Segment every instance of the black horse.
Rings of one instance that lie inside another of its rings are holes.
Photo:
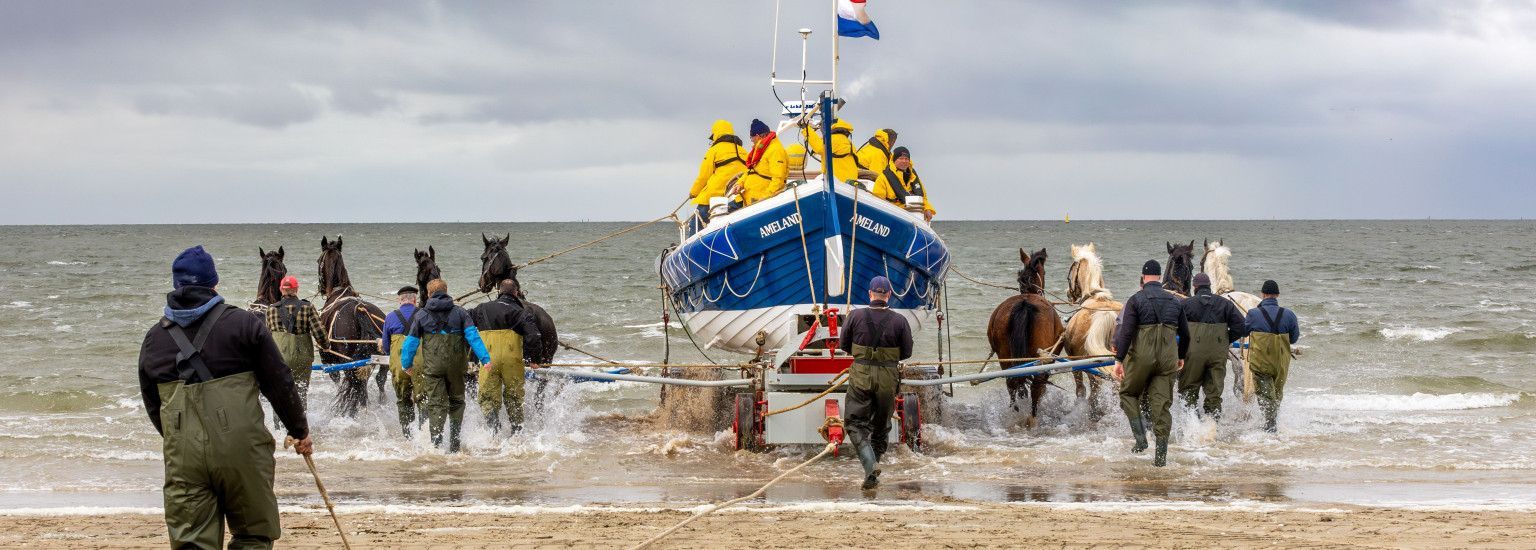
[[[419,301],[418,306],[424,306],[428,297],[427,286],[430,281],[441,278],[441,272],[435,261],[435,249],[429,245],[428,251],[424,252],[416,249],[412,252],[417,265],[416,281],[419,292]]]
[[[326,298],[325,305],[320,314],[320,321],[327,335],[327,342],[320,343],[322,364],[340,364],[368,358],[381,352],[376,340],[382,335],[384,312],[379,308],[361,299],[352,286],[342,256],[342,237],[330,242],[322,236],[321,246],[322,251],[318,261],[320,291]],[[369,372],[367,368],[357,368],[331,374],[331,378],[340,385],[334,410],[348,416],[355,416],[367,403],[366,385]]]
[[[1164,289],[1184,297],[1190,296],[1192,292],[1192,279],[1194,270],[1193,255],[1194,240],[1187,245],[1173,245],[1169,242],[1165,242],[1168,254],[1168,258],[1162,281]]]
[[[281,246],[275,251],[269,252],[258,246],[258,254],[262,264],[262,269],[258,281],[257,297],[253,303],[252,310],[260,314],[265,314],[265,308],[281,300],[280,284],[282,278],[288,273],[284,261],[284,250]]]
[[[489,294],[501,280],[512,280],[517,289],[517,296],[527,310],[535,316],[542,337],[541,348],[542,354],[535,362],[539,364],[547,364],[551,362],[558,346],[558,336],[554,321],[545,309],[528,301],[517,278],[518,268],[511,261],[507,251],[510,234],[498,239],[492,239],[482,234],[484,249],[482,256],[482,272],[480,277],[478,291]]]

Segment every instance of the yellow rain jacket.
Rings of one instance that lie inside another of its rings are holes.
[[[806,157],[806,150],[805,146],[798,143],[794,143],[786,147],[788,165],[788,169],[792,172],[800,172],[805,169]],[[803,179],[803,175],[796,173],[790,174],[798,179]]]
[[[834,171],[834,175],[839,182],[857,178],[858,168],[851,139],[853,129],[852,125],[845,120],[840,119],[832,124],[832,164]],[[824,146],[822,135],[818,132],[813,132],[811,128],[807,127],[802,129],[802,134],[811,151],[822,159],[824,168],[827,163],[823,150]]]
[[[727,120],[718,120],[713,123],[710,139],[712,143],[706,153],[700,166],[699,174],[689,191],[695,205],[708,206],[710,198],[724,195],[727,189],[727,185],[733,177],[745,171],[745,163],[746,151],[742,148],[740,138],[734,135],[732,126]]]
[[[749,206],[759,201],[772,197],[784,189],[789,170],[787,150],[776,136],[765,143],[754,143],[754,148],[765,147],[759,160],[740,180],[743,191],[742,201],[744,206]]]
[[[905,207],[901,197],[914,194],[919,195],[923,198],[923,207],[929,218],[934,215],[935,211],[929,200],[920,178],[915,170],[915,166],[911,166],[906,170],[898,170],[893,163],[882,171],[877,179],[873,190],[875,194],[900,206]],[[897,194],[897,185],[902,193]]]
[[[891,152],[895,142],[894,131],[887,129],[878,130],[856,153],[856,162],[860,168],[874,172],[877,176],[893,161]]]

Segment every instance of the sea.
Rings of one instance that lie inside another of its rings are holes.
[[[1222,506],[1369,506],[1474,509],[1536,509],[1536,243],[1536,221],[1099,221],[938,221],[934,226],[951,248],[956,268],[977,279],[1012,286],[1022,249],[1048,249],[1047,279],[1053,293],[1064,294],[1071,245],[1095,242],[1104,259],[1106,281],[1118,300],[1132,295],[1144,260],[1166,258],[1166,244],[1221,240],[1233,250],[1230,266],[1237,288],[1255,293],[1264,279],[1279,281],[1283,304],[1299,316],[1305,353],[1293,363],[1277,434],[1261,431],[1255,407],[1228,393],[1223,420],[1213,423],[1177,405],[1168,467],[1153,468],[1148,455],[1132,455],[1128,425],[1116,408],[1096,419],[1072,393],[1070,376],[1056,376],[1046,394],[1038,427],[1026,429],[999,382],[955,385],[937,421],[925,426],[922,452],[898,448],[885,457],[883,485],[874,495],[859,491],[859,463],[846,454],[812,465],[766,492],[769,504],[1002,502],[1071,507]],[[478,278],[482,235],[510,235],[513,261],[523,262],[623,229],[626,223],[377,224],[0,226],[0,512],[158,510],[162,501],[161,441],[147,419],[136,381],[136,357],[145,332],[161,315],[172,257],[188,246],[203,244],[217,259],[221,295],[242,307],[255,297],[259,248],[285,250],[287,267],[312,292],[321,237],[343,237],[345,259],[355,286],[388,311],[393,291],[414,280],[413,250],[433,247],[451,292],[466,293]],[[408,439],[399,430],[391,388],[354,418],[333,412],[334,383],[317,375],[309,400],[317,469],[341,506],[372,510],[563,510],[591,506],[690,506],[742,496],[815,453],[817,448],[783,447],[759,453],[734,450],[729,432],[672,425],[658,418],[659,387],[640,383],[551,383],[529,407],[528,424],[516,435],[492,435],[470,398],[462,454],[445,454],[420,435]],[[679,236],[667,221],[528,267],[519,276],[530,298],[551,312],[565,342],[593,354],[639,365],[663,361],[737,363],[746,357],[694,347],[675,321],[665,326],[655,257]],[[947,334],[930,319],[915,329],[918,361],[944,355],[961,361],[987,358],[987,314],[1012,292],[949,276]],[[284,507],[317,506],[320,501],[303,460],[279,449],[275,489]],[[595,363],[590,357],[562,350],[560,362]]]

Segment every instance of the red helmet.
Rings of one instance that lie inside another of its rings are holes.
[[[280,289],[299,289],[299,283],[296,277],[289,275],[291,276],[285,276],[280,282]]]

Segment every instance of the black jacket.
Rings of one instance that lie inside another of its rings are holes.
[[[1163,324],[1175,327],[1178,338],[1178,356],[1181,360],[1186,358],[1190,338],[1186,321],[1178,297],[1164,290],[1162,284],[1154,281],[1146,284],[1125,303],[1115,337],[1116,361],[1124,361],[1140,327],[1146,325]]]
[[[1214,295],[1208,287],[1199,287],[1192,296],[1182,302],[1181,307],[1186,323],[1223,324],[1227,325],[1229,343],[1248,335],[1248,326],[1243,314],[1233,302],[1225,297]]]
[[[542,337],[536,320],[531,312],[527,311],[515,296],[502,294],[495,300],[481,304],[469,312],[480,331],[511,329],[522,337],[523,355],[525,362],[536,362],[542,355]]]
[[[254,373],[260,389],[293,438],[302,439],[309,434],[304,407],[294,386],[292,375],[262,318],[252,313],[229,306],[210,333],[200,355],[211,374],[217,378],[248,372]],[[170,323],[163,319],[148,331],[142,343],[139,359],[139,383],[147,414],[157,431],[163,432],[160,416],[161,402],[158,390],[158,383],[178,381],[177,357],[179,349],[168,330]],[[167,294],[167,306],[174,310],[192,310],[206,304],[217,295],[211,288],[187,286]],[[189,340],[196,334],[204,320],[200,318],[184,327]]]
[[[900,347],[900,359],[904,360],[911,357],[913,348],[913,339],[908,320],[900,314],[886,308],[886,301],[872,301],[869,308],[856,309],[849,314],[840,336],[840,347],[844,352],[852,353],[852,346],[856,344],[871,347]]]

